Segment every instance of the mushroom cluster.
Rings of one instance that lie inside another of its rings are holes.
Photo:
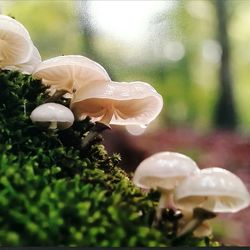
[[[135,171],[133,181],[136,186],[146,189],[156,189],[162,194],[156,210],[155,220],[153,224],[157,225],[161,219],[162,210],[167,208],[172,209],[174,208],[182,213],[182,218],[179,223],[179,228],[177,233],[177,237],[181,237],[191,232],[197,237],[203,237],[208,236],[213,232],[207,220],[215,217],[217,213],[235,213],[249,206],[250,202],[250,197],[249,192],[240,178],[226,169],[215,167],[208,168],[200,170],[194,161],[188,157],[179,153],[169,152],[161,152],[153,155],[142,161]]]
[[[145,127],[157,117],[163,106],[163,101],[161,96],[150,84],[143,82],[116,82],[112,81],[104,67],[86,57],[78,55],[65,55],[49,59],[44,61],[38,65],[33,73],[33,77],[41,80],[44,85],[49,86],[50,94],[54,96],[60,93],[70,99],[70,108],[77,120],[82,120],[89,116],[95,125],[88,135],[83,139],[82,146],[84,148],[89,145],[92,140],[96,138],[102,130],[109,129],[112,124],[124,126],[131,125]]]
[[[71,99],[70,106],[77,120],[81,120],[89,116],[95,122],[100,122],[107,125],[111,124],[122,125],[132,125],[147,126],[150,122],[154,120],[161,110],[163,105],[163,101],[161,96],[152,86],[147,83],[141,82],[133,82],[129,83],[121,82],[115,82],[111,80],[106,70],[99,64],[83,56],[75,55],[60,56],[43,61],[36,69],[32,75],[37,79],[42,80],[42,83],[48,86],[55,91],[65,90],[69,94]]]
[[[123,125],[121,126],[133,125],[145,127],[157,117],[163,106],[163,101],[161,96],[152,86],[147,83],[138,81],[129,83],[112,81],[104,67],[89,58],[79,55],[67,55],[59,56],[42,61],[39,53],[34,45],[26,28],[20,23],[11,17],[0,15],[0,68],[6,69],[17,70],[27,73],[32,73],[33,77],[40,80],[45,85],[49,87],[48,91],[51,96],[47,101],[51,104],[43,105],[34,110],[31,115],[31,119],[34,123],[51,130],[56,129],[64,129],[69,126],[59,126],[64,122],[66,113],[70,114],[70,110],[61,113],[62,107],[51,102],[56,101],[62,97],[67,98],[70,103],[70,108],[73,112],[76,119],[81,120],[89,116],[96,125],[89,133],[82,144],[84,147],[96,137],[100,131],[110,128],[109,124]],[[73,124],[71,122],[66,124]]]

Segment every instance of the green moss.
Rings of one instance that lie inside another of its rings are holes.
[[[47,98],[45,89],[38,80],[33,80],[31,76],[9,71],[0,71],[0,246],[46,246],[115,246],[168,246],[173,244],[168,223],[158,228],[151,227],[154,208],[159,194],[151,192],[148,196],[142,194],[139,189],[135,188],[124,171],[118,167],[119,159],[118,155],[109,156],[101,143],[100,139],[96,140],[89,149],[81,150],[80,144],[81,138],[93,125],[87,118],[81,122],[77,122],[69,129],[51,134],[34,126],[29,117],[32,110]],[[181,242],[175,244],[202,245],[206,241],[193,239],[189,237],[185,243]]]

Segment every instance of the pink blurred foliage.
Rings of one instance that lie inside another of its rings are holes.
[[[128,172],[133,172],[141,161],[154,153],[162,151],[170,151],[182,153],[188,155],[196,161],[200,168],[215,167],[221,167],[229,170],[240,177],[250,190],[250,136],[236,132],[220,130],[215,130],[205,134],[190,128],[170,128],[164,129],[138,136],[133,136],[129,134],[124,130],[118,128],[114,128],[104,135],[104,141],[110,153],[117,152],[121,154],[123,160],[121,166]],[[224,229],[234,233],[231,235],[226,233],[221,239],[226,245],[250,245],[250,208],[247,208],[235,214],[224,214],[219,216],[220,220],[226,220],[228,223]],[[235,228],[236,223],[241,229],[238,235],[234,230],[229,230],[229,227]]]

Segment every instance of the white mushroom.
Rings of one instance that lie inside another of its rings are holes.
[[[43,84],[50,86],[55,89],[60,90],[66,90],[71,93],[83,86],[94,83],[104,83],[110,81],[110,77],[104,68],[99,64],[83,56],[77,55],[67,55],[63,56],[60,56],[43,61],[35,70],[33,74],[34,78],[42,80]]]
[[[161,196],[157,210],[156,216],[160,219],[161,215],[161,210],[172,205],[172,192],[183,180],[189,176],[199,173],[199,169],[195,162],[190,158],[182,154],[171,152],[161,152],[151,156],[140,163],[135,172],[134,176],[133,181],[135,185],[142,188],[147,189],[157,188],[161,192]]]
[[[208,168],[200,171],[199,175],[191,176],[182,182],[176,189],[174,193],[174,200],[177,207],[184,210],[191,210],[200,208],[189,222],[181,230],[178,235],[180,237],[194,230],[202,224],[204,220],[209,219],[200,216],[199,212],[204,210],[211,211],[211,213],[223,213],[229,212],[233,213],[245,208],[250,205],[250,197],[247,189],[241,179],[229,171],[221,168]]]
[[[72,125],[74,121],[74,117],[73,114],[70,109],[60,104],[54,103],[46,103],[39,106],[35,109],[31,113],[30,117],[33,123],[38,124],[39,126],[47,128],[52,130],[57,129],[64,129],[68,128]]]
[[[19,64],[11,66],[4,67],[6,68],[4,69],[17,70],[18,70],[24,73],[26,73],[30,74],[34,71],[35,67],[41,63],[41,57],[39,52],[35,46],[33,44],[33,51],[28,60],[24,63]]]
[[[195,207],[202,207],[216,213],[219,212],[237,212],[240,210],[249,206],[250,200],[249,194],[244,184],[239,177],[235,175],[229,171],[225,169],[219,168],[208,168],[200,171],[200,175],[192,176],[184,181],[175,191],[175,202],[178,206],[180,208],[192,210]]]
[[[77,90],[71,102],[71,108],[77,119],[84,119],[87,115],[91,117],[93,121],[99,121],[106,124],[125,125],[134,125],[147,126],[160,112],[163,106],[163,101],[161,95],[149,84],[142,82],[121,83],[117,82],[109,82],[106,84],[100,84],[94,83],[90,86],[85,86]]]
[[[28,32],[23,25],[14,19],[4,15],[0,15],[0,68],[5,68],[3,67],[17,65],[28,61],[33,50],[33,44],[31,40]]]

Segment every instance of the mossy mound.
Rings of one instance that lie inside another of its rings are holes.
[[[0,246],[118,246],[172,246],[171,230],[168,223],[164,223],[158,228],[151,227],[154,210],[159,194],[154,192],[147,196],[141,193],[139,189],[135,188],[125,173],[118,167],[119,159],[118,155],[109,156],[98,138],[88,149],[81,150],[81,137],[94,125],[87,119],[81,122],[75,122],[73,126],[67,130],[51,133],[44,131],[33,125],[29,117],[32,110],[46,99],[45,89],[38,80],[33,80],[31,76],[12,71],[2,70],[0,74]],[[184,241],[175,243],[182,245],[205,245],[205,241],[188,237]]]

